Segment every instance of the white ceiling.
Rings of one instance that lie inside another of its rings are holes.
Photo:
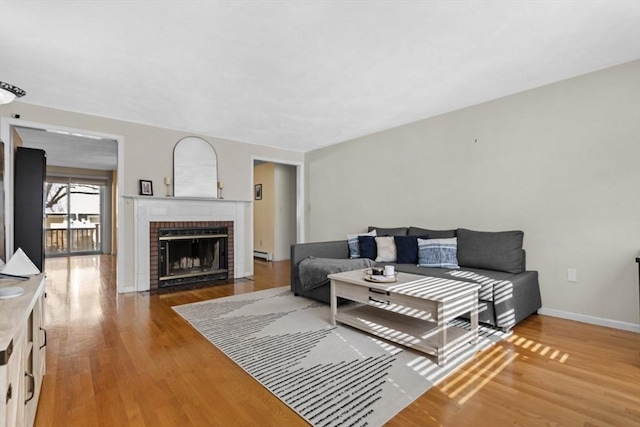
[[[23,147],[41,149],[47,152],[47,166],[54,166],[100,170],[117,170],[117,141],[103,138],[88,137],[77,134],[65,134],[23,127],[15,127],[23,143]]]
[[[180,130],[192,133],[300,151],[311,150],[564,79],[640,58],[640,1],[201,1],[0,1],[0,79],[27,90],[22,102]]]

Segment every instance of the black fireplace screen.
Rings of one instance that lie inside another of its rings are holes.
[[[224,279],[228,278],[227,241],[227,227],[219,228],[162,228],[158,229],[159,259],[159,287],[162,287]]]

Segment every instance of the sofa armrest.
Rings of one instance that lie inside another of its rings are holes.
[[[494,291],[493,300],[495,309],[496,325],[505,330],[509,330],[516,324],[528,316],[536,312],[541,306],[541,298],[537,271],[527,271],[515,275],[511,278],[500,282],[494,285]]]
[[[298,295],[304,293],[299,280],[298,269],[299,263],[310,256],[321,258],[348,259],[349,255],[348,245],[346,240],[339,241],[319,242],[295,244],[291,245],[290,267],[291,271],[290,285],[291,291]]]

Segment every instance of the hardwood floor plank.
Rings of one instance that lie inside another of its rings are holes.
[[[116,295],[114,256],[82,256],[46,259],[47,289],[45,324],[48,332],[47,365],[35,426],[306,426],[306,422],[236,365],[178,315],[171,307],[178,305],[281,286],[289,285],[289,262],[256,261],[253,278],[221,283],[215,286],[170,293],[139,293]],[[429,390],[390,421],[388,426],[598,426],[637,427],[640,423],[640,335],[541,315],[534,315],[519,324],[510,338],[480,353],[449,377]]]

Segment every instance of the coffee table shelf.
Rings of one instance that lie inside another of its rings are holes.
[[[454,349],[469,342],[473,339],[473,331],[451,325],[446,325],[446,343],[440,344],[440,333],[437,323],[426,319],[409,316],[371,305],[359,304],[339,311],[336,315],[336,320],[376,336],[425,353],[437,356],[441,348]]]

